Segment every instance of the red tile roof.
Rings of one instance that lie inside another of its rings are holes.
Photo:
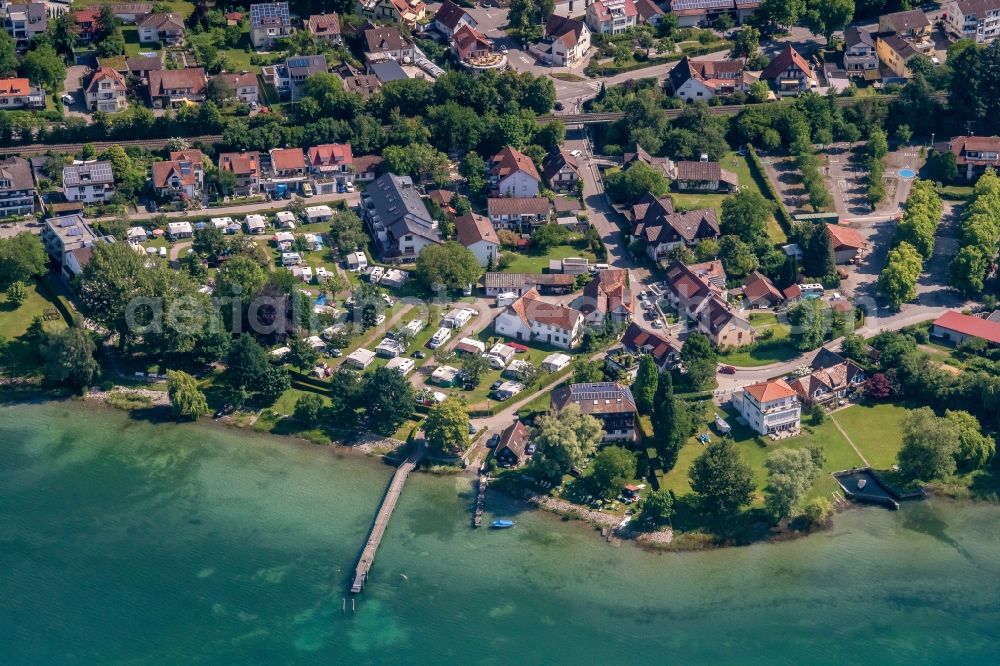
[[[965,335],[983,339],[994,344],[1000,344],[1000,324],[985,319],[964,314],[954,311],[948,311],[934,321],[934,326],[944,328]]]
[[[759,403],[763,403],[784,398],[797,396],[796,392],[783,380],[778,380],[763,382],[747,386],[744,390],[756,399]]]
[[[507,146],[494,156],[491,161],[491,174],[501,179],[519,171],[525,173],[540,183],[541,179],[534,163],[531,159],[511,146]]]
[[[787,45],[768,65],[761,74],[761,78],[769,80],[777,78],[782,75],[790,68],[798,69],[809,77],[813,77],[813,72],[812,68],[809,64],[791,45]]]
[[[28,79],[24,78],[8,78],[6,79],[0,79],[0,95],[25,95],[29,94],[30,88],[30,83]]]
[[[256,175],[259,171],[260,156],[258,152],[254,151],[253,152],[237,153],[220,153],[219,160],[220,169],[230,171],[237,175]]]
[[[353,158],[351,144],[322,144],[309,148],[308,157],[309,164],[313,166],[351,164],[353,163]]]
[[[862,249],[866,247],[867,243],[854,229],[840,225],[827,223],[827,228],[835,251],[842,249]]]
[[[286,149],[271,149],[270,154],[273,169],[276,171],[282,171],[298,169],[304,169],[306,165],[303,151],[300,149],[284,148]]]
[[[481,215],[471,213],[456,218],[455,224],[457,239],[462,245],[468,247],[482,241],[499,245],[499,239],[493,226],[488,219]]]

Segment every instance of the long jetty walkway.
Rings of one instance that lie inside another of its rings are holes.
[[[360,593],[365,585],[379,545],[408,475],[416,466],[424,454],[424,448],[422,446],[397,468],[377,514],[366,544],[361,554],[350,590],[352,594]]]

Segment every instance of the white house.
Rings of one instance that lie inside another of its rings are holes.
[[[193,236],[193,232],[192,225],[188,222],[170,222],[168,225],[168,235],[174,240],[185,238],[189,238]]]
[[[472,28],[476,28],[478,23],[469,13],[450,0],[444,0],[434,17],[434,28],[448,38],[452,38],[457,30],[463,25],[467,25]]]
[[[347,356],[344,360],[343,364],[349,367],[352,367],[358,370],[365,370],[373,362],[376,357],[376,353],[370,350],[363,348],[359,348]]]
[[[571,349],[579,343],[584,325],[584,314],[578,310],[564,305],[551,303],[541,300],[536,289],[532,288],[516,301],[505,308],[494,320],[494,329],[497,334],[520,341],[538,340],[560,348]]]
[[[508,146],[495,155],[490,161],[490,178],[495,195],[503,197],[534,197],[538,195],[541,179],[538,171],[532,159],[512,147]]]
[[[69,201],[80,201],[88,203],[97,202],[105,202],[115,193],[114,178],[110,161],[93,161],[73,164],[63,167],[63,186],[65,198]]]
[[[782,379],[757,383],[746,387],[733,395],[733,404],[752,429],[758,433],[764,435],[783,433],[796,434],[800,428],[801,406],[798,395],[792,387]]]
[[[480,265],[484,267],[493,262],[495,265],[499,252],[500,243],[495,229],[491,223],[486,217],[472,213],[455,218],[455,225],[457,240],[474,254]]]
[[[993,42],[1000,33],[1000,0],[953,0],[944,7],[947,11],[946,29],[958,38],[971,39],[980,44]]]
[[[595,0],[587,7],[586,16],[586,24],[592,33],[607,34],[623,34],[627,29],[636,27],[639,14],[633,0]]]

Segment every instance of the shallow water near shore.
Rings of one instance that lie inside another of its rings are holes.
[[[513,530],[470,529],[471,488],[467,477],[412,474],[379,551],[368,587],[357,599],[354,613],[344,590],[392,469],[376,461],[288,440],[206,425],[152,425],[116,411],[78,403],[0,405],[0,653],[8,664],[121,663],[601,663],[640,659],[653,663],[883,664],[996,663],[1000,654],[1000,506],[929,501],[906,504],[898,513],[870,507],[840,514],[832,530],[792,542],[678,555],[607,545],[586,528],[490,494],[489,513],[517,521]]]

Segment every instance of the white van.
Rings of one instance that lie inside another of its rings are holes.
[[[160,247],[159,250],[159,256],[162,260],[163,259],[167,258],[167,251],[166,247]]]
[[[503,308],[508,306],[515,302],[518,298],[517,294],[513,292],[504,292],[496,295],[496,303],[497,307]]]

